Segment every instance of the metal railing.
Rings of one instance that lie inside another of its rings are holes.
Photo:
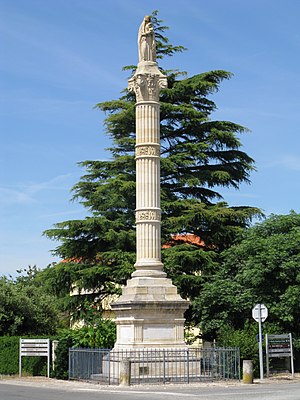
[[[240,356],[239,349],[235,348],[212,348],[208,349],[196,348],[174,349],[146,349],[124,350],[88,349],[74,348],[69,349],[69,379],[91,381],[106,384],[119,384],[120,380],[120,372],[122,368],[122,363],[128,363],[130,384],[155,383],[188,383],[192,382],[221,380],[240,379]]]

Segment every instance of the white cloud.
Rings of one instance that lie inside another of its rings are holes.
[[[69,189],[70,185],[70,179],[74,176],[71,174],[63,174],[46,181],[37,183],[29,183],[11,186],[4,186],[0,187],[0,204],[4,205],[9,204],[9,205],[16,204],[31,204],[37,202],[36,195],[41,192],[51,190],[51,191],[64,190]]]
[[[35,202],[34,198],[24,191],[13,189],[8,188],[4,187],[0,187],[0,203],[1,205],[10,204],[30,204]]]
[[[300,157],[298,156],[293,155],[289,154],[290,155],[284,155],[277,160],[267,165],[269,167],[282,167],[288,170],[295,171],[300,171]]]
[[[70,178],[74,175],[70,174],[62,174],[64,175],[59,175],[49,180],[43,182],[37,183],[32,183],[25,186],[27,192],[33,195],[41,191],[48,190],[64,190],[69,187],[69,182]]]

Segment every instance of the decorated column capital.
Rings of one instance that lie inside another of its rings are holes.
[[[152,71],[140,73],[138,68],[135,75],[128,81],[128,89],[135,92],[136,98],[137,103],[141,102],[150,101],[159,102],[159,96],[160,90],[167,87],[167,78],[158,70],[159,74],[152,73]],[[142,68],[147,69],[148,68]]]

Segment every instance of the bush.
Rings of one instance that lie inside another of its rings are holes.
[[[71,332],[69,332],[69,336],[65,331],[65,337],[60,338],[55,352],[56,356],[54,370],[52,375],[54,378],[66,380],[68,379],[69,361],[69,348],[73,347],[74,345],[74,340],[72,336]]]
[[[58,345],[56,351],[56,357],[53,377],[60,379],[68,379],[68,371],[69,367],[68,363],[69,357],[69,348],[73,347],[90,348],[113,348],[116,338],[116,327],[114,321],[99,319],[95,325],[91,325],[83,326],[82,328],[73,330],[70,329],[61,331]]]
[[[223,326],[220,330],[218,336],[218,345],[225,347],[236,347],[240,349],[240,354],[241,360],[253,360],[253,372],[255,377],[259,377],[259,352],[257,338],[257,324],[253,323],[246,323],[246,324],[243,330],[236,330],[230,326]],[[242,368],[242,362],[241,365]]]
[[[0,337],[0,374],[5,375],[14,375],[19,373],[19,337]]]

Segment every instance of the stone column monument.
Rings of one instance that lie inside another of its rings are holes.
[[[167,87],[167,78],[161,73],[156,62],[156,49],[154,33],[150,17],[146,15],[139,29],[138,40],[139,63],[136,72],[129,80],[129,90],[134,91],[136,98],[136,232],[137,239],[136,246],[137,256],[134,273],[123,289],[120,298],[112,304],[112,308],[116,315],[117,333],[117,341],[114,349],[149,348],[169,347],[176,348],[185,348],[184,337],[184,321],[183,314],[188,306],[188,302],[180,297],[176,288],[163,270],[163,265],[161,261],[161,220],[160,197],[160,117],[159,94],[160,90]]]

